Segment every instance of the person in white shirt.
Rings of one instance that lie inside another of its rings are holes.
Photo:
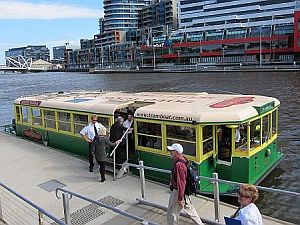
[[[133,115],[132,114],[128,114],[127,119],[124,123],[123,121],[123,126],[128,129],[129,128],[132,126],[133,120]]]
[[[238,220],[240,220],[242,225],[263,225],[262,216],[259,210],[255,204],[253,203],[258,199],[259,195],[257,188],[253,185],[243,184],[240,188],[239,196],[238,200],[240,204],[239,208],[233,217]]]
[[[97,134],[97,130],[102,129],[100,128],[106,129],[102,124],[97,121],[97,116],[95,115],[94,114],[91,118],[91,123],[90,123],[80,131],[80,133],[83,138],[89,145],[89,172],[93,172],[94,163],[93,162],[93,155],[91,147],[92,147],[92,144],[94,137],[99,134]]]

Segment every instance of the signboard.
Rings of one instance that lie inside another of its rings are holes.
[[[273,101],[271,102],[270,102],[260,107],[254,107],[260,115],[274,108],[275,102]]]
[[[29,100],[22,100],[21,99],[20,104],[25,105],[35,106],[39,106],[41,103],[41,101]]]

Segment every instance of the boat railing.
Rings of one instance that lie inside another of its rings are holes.
[[[119,143],[117,143],[117,144],[112,151],[109,156],[113,156],[113,177],[115,181],[116,178],[116,174],[117,176],[116,169],[116,149],[117,149],[121,142]],[[125,136],[126,146],[126,159],[125,163],[129,162],[128,161],[129,156],[128,145],[128,132],[132,129],[129,127],[124,133],[120,140],[123,140]],[[123,168],[124,170],[126,169],[124,168]]]
[[[99,201],[94,200],[87,197],[71,191],[60,188],[56,188],[56,196],[58,199],[62,199],[63,203],[64,216],[64,220],[67,225],[71,224],[71,220],[70,209],[69,204],[70,206],[70,201],[69,201],[72,197],[76,197],[80,199],[91,203],[110,210],[116,213],[124,216],[133,220],[140,222],[142,224],[153,225],[157,225],[159,224],[150,221],[143,218],[130,213],[124,211],[115,207],[102,203]],[[61,196],[59,196],[59,193],[61,193]]]
[[[65,223],[34,203],[15,191],[4,184],[0,182],[0,224],[5,224],[3,225],[10,224],[40,224],[38,225],[54,224],[65,225]]]
[[[141,203],[146,204],[148,205],[166,210],[166,207],[158,205],[157,204],[146,201],[146,189],[145,174],[144,169],[148,170],[170,174],[171,172],[172,171],[153,167],[146,166],[145,167],[143,161],[139,161],[139,164],[125,163],[124,162],[123,166],[116,177],[119,178],[124,174],[124,170],[122,170],[122,168],[133,167],[133,168],[137,168],[139,171],[141,186],[141,199],[136,199]],[[220,198],[219,185],[220,183],[232,185],[236,187],[238,187],[243,184],[243,183],[232,181],[225,180],[221,179],[218,178],[218,173],[213,173],[213,177],[198,176],[197,178],[199,181],[204,180],[210,180],[213,185],[214,206],[215,216],[215,221],[219,222],[220,220]],[[259,190],[288,195],[295,197],[300,197],[300,193],[296,192],[279,189],[270,188],[261,186],[257,186],[255,187]],[[207,221],[205,218],[201,218],[203,221],[211,224],[211,221]],[[238,190],[237,188],[236,191]]]

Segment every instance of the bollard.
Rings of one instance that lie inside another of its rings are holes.
[[[218,173],[213,173],[213,178],[216,179],[214,182],[213,180],[214,192],[214,200],[215,216],[215,221],[218,222],[219,222],[220,216],[220,206],[219,189],[219,185],[218,180],[217,182],[218,177]]]
[[[143,199],[145,199],[145,178],[143,165],[143,161],[139,161],[140,171],[141,187],[142,200]]]
[[[63,201],[64,216],[64,220],[67,225],[71,225],[70,211],[69,206],[69,197],[67,193],[62,193]]]

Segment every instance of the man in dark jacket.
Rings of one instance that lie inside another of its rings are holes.
[[[180,211],[183,209],[190,218],[197,224],[203,224],[195,208],[192,204],[189,196],[185,195],[185,189],[187,174],[187,167],[185,163],[187,159],[182,155],[183,151],[183,146],[175,142],[172,146],[166,146],[170,152],[174,164],[171,175],[171,186],[170,184],[171,193],[169,199],[169,203],[167,213],[167,225],[174,225],[179,223],[179,219]]]
[[[123,117],[119,116],[117,119],[116,123],[113,124],[110,129],[110,136],[109,140],[114,143],[115,142],[121,139],[126,129],[123,125],[124,120]],[[122,141],[117,148],[115,153],[116,155],[116,163],[122,163],[121,158],[121,153],[124,153],[125,151],[125,141]],[[111,150],[115,149],[112,146]]]

